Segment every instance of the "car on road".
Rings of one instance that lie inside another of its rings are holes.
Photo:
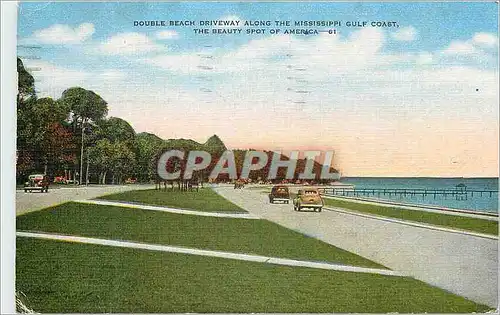
[[[135,178],[128,178],[123,182],[126,184],[133,184],[137,183],[137,179]]]
[[[239,179],[235,181],[234,184],[234,189],[240,189],[244,188],[245,184],[245,181],[241,180],[240,181]]]
[[[24,192],[31,192],[35,190],[37,190],[41,192],[48,192],[49,186],[49,178],[47,175],[41,174],[33,174],[28,177],[28,181],[25,183],[24,188]]]
[[[276,201],[280,201],[288,204],[290,199],[290,195],[289,190],[287,186],[279,185],[275,185],[277,186],[272,187],[271,192],[269,195],[269,199],[270,203],[274,203]]]
[[[294,209],[295,211],[299,211],[305,208],[309,208],[315,211],[321,212],[324,205],[324,202],[317,188],[306,188],[308,189],[299,190],[296,196],[293,201]]]

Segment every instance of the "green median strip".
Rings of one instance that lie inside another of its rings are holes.
[[[341,200],[328,198],[324,198],[325,202],[325,205],[376,215],[404,220],[424,223],[458,229],[494,235],[498,235],[498,221],[487,220],[463,216],[443,214],[417,210],[413,210],[387,206],[382,206]]]
[[[308,268],[279,266],[209,257],[205,257],[83,244],[76,244],[53,241],[19,238],[17,242],[16,269],[16,290],[25,294],[24,302],[27,306],[41,313],[295,313],[386,313],[390,312],[409,313],[461,313],[484,312],[490,308],[410,278],[320,270]]]
[[[247,211],[227,200],[209,188],[202,188],[197,191],[187,191],[171,190],[167,188],[167,190],[157,190],[153,189],[147,190],[137,190],[107,195],[97,198],[98,199],[128,202],[162,206],[201,211],[214,212],[223,212],[246,213]]]
[[[105,239],[134,241],[155,244],[190,247],[191,248],[217,250],[302,260],[319,261],[373,268],[386,268],[374,262],[316,239],[288,229],[266,220],[253,220],[196,216],[118,207],[72,203],[68,203],[19,216],[16,218],[17,230],[92,237]]]

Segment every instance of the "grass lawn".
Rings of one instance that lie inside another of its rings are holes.
[[[136,190],[102,196],[97,199],[120,201],[173,207],[177,208],[194,210],[212,212],[223,212],[244,213],[248,212],[227,200],[209,188],[203,188],[198,191],[181,191],[175,190],[171,191],[157,190],[153,189],[147,190]]]
[[[477,232],[494,235],[498,235],[498,222],[494,221],[467,217],[435,213],[423,211],[405,209],[394,207],[373,205],[355,202],[334,199],[324,198],[325,205],[348,209],[366,213],[405,220],[419,222],[465,230]]]
[[[138,209],[75,203],[67,203],[35,212],[28,213],[16,217],[17,230],[46,232],[120,240],[127,240],[148,243],[169,245],[264,255],[286,258],[333,262],[342,264],[378,268],[386,268],[374,262],[316,239],[288,229],[266,220],[255,220],[209,217],[178,214]]]
[[[214,313],[265,312],[269,313],[326,312],[352,313],[356,312],[383,313],[390,312],[413,313],[461,313],[484,312],[489,308],[413,279],[407,278],[269,265],[242,261],[92,245],[23,238],[18,238],[16,261],[16,290],[25,293],[24,302],[36,312],[49,313],[107,313],[111,312],[126,313]]]

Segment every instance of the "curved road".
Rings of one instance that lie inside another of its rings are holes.
[[[101,186],[85,186],[50,188],[48,193],[34,192],[30,193],[26,193],[22,190],[16,190],[16,215],[38,210],[73,200],[85,199],[89,199],[108,194],[132,190],[147,189],[154,188],[154,185],[105,185]]]
[[[227,185],[213,188],[218,193],[246,210],[250,213],[355,253],[400,272],[478,302],[494,307],[498,307],[498,241],[478,237],[428,229],[326,210],[320,213],[314,212],[294,212],[291,204],[269,204],[267,196],[258,190],[244,189],[235,190]],[[151,185],[136,185],[116,186],[64,187],[51,190],[47,193],[16,191],[16,215],[38,210],[73,200],[89,199],[108,194],[131,190],[155,188]]]
[[[498,308],[498,240],[489,239],[412,226],[326,210],[322,212],[294,212],[292,204],[269,204],[267,196],[258,190],[244,189],[235,190],[231,187],[220,186],[213,189],[220,194],[251,213],[289,228],[311,236],[333,245],[358,254],[397,271],[465,297],[477,302]]]

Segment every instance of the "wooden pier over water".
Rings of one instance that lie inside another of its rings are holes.
[[[349,196],[378,196],[376,197],[385,196],[421,196],[424,198],[428,196],[432,196],[435,198],[438,196],[454,196],[458,200],[466,200],[471,197],[478,196],[482,197],[485,196],[498,198],[498,190],[471,190],[458,188],[452,189],[426,189],[404,188],[352,188],[338,187],[340,188],[332,187],[328,188],[321,188],[320,191],[326,195]]]

